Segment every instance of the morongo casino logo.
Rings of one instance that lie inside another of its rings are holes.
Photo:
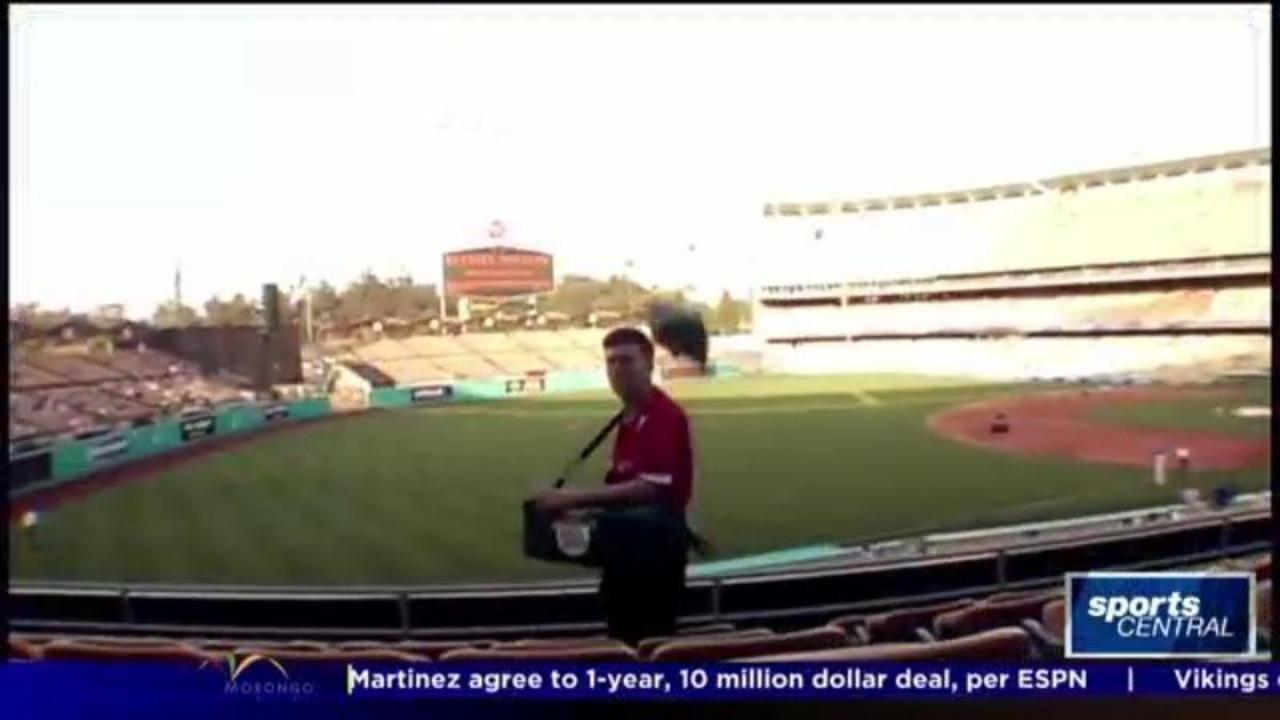
[[[223,693],[253,697],[281,697],[311,695],[315,690],[313,683],[291,681],[287,671],[280,662],[264,654],[254,653],[238,659],[233,652],[226,652],[217,660],[210,658],[199,665],[198,670],[203,670],[207,667],[216,669],[225,675],[226,679]],[[270,668],[269,679],[263,679],[260,673],[253,673],[259,678],[250,680],[247,673],[254,666]]]
[[[225,662],[226,671],[229,681],[234,682],[250,667],[259,662],[264,662],[275,668],[284,679],[288,680],[288,673],[278,661],[261,654],[251,654],[238,661],[234,653],[228,652],[222,658]],[[215,666],[210,660],[203,661],[198,669]]]

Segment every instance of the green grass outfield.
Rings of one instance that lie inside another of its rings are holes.
[[[533,562],[521,557],[519,503],[532,490],[549,480],[610,415],[615,405],[605,392],[375,413],[266,437],[216,455],[205,456],[146,480],[118,485],[44,515],[34,549],[23,534],[11,529],[13,578],[308,584],[426,584],[467,581],[502,581],[579,575],[577,568]],[[1154,487],[1146,470],[1027,458],[979,449],[937,438],[924,426],[926,416],[940,408],[1023,388],[913,377],[837,376],[748,378],[674,384],[672,391],[692,413],[699,470],[695,517],[726,558],[816,543],[1067,516],[1173,501],[1172,489]],[[1243,473],[1198,475],[1196,481],[1206,489],[1230,477],[1242,490],[1267,487],[1267,468]],[[570,482],[599,483],[608,445]]]
[[[1270,429],[1269,418],[1241,417],[1232,413],[1233,409],[1243,406],[1271,407],[1270,383],[1266,381],[1249,381],[1226,386],[1238,391],[1233,398],[1214,397],[1194,398],[1145,403],[1138,405],[1119,405],[1105,406],[1094,409],[1089,415],[1098,422],[1164,429],[1210,430],[1248,437],[1267,437]]]

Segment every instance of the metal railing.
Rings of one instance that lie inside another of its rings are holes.
[[[146,585],[98,583],[15,582],[10,589],[10,623],[22,631],[338,637],[490,637],[592,631],[602,627],[594,579],[513,584],[424,587],[348,587],[338,588]],[[769,569],[689,581],[686,590],[683,622],[729,621],[784,625],[841,613],[866,612],[956,597],[976,597],[1001,592],[1060,584],[1063,572],[1074,570],[1170,568],[1269,549],[1274,529],[1269,508],[1252,507],[1079,536],[1051,537],[1023,543],[1008,542],[979,550],[967,548],[910,558],[866,558],[823,566]]]

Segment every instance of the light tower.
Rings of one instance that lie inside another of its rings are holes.
[[[180,260],[175,262],[174,287],[174,296],[175,314],[182,305],[181,292],[181,275]]]
[[[304,305],[303,311],[304,336],[309,343],[314,341],[312,319],[312,289],[308,284],[307,279],[304,273],[295,285],[290,288],[288,292],[290,304],[294,304],[300,292]]]

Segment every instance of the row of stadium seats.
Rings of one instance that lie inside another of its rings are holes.
[[[1270,288],[1262,286],[1255,288],[1220,290],[1193,290],[1032,298],[1006,298],[888,303],[859,303],[843,307],[823,306],[771,307],[760,317],[759,328],[767,337],[794,337],[860,334],[921,334],[935,332],[973,332],[987,330],[1033,331],[1149,328],[1154,329],[1187,326],[1241,325],[1268,326],[1270,322]]]
[[[1269,250],[1269,215],[1262,204],[1269,201],[1269,177],[1262,184],[1264,168],[1245,168],[1207,173],[1188,173],[1180,177],[1086,189],[1063,195],[1036,224],[1047,234],[1041,244],[1062,253],[1073,250],[1065,245],[1075,244],[1074,253],[1096,255],[1121,252],[1132,258],[1154,258],[1183,255],[1220,254]]]
[[[178,639],[159,637],[12,635],[9,640],[11,657],[26,660],[88,659],[105,660],[161,660],[196,663],[209,662],[228,651],[238,655],[261,654],[283,662],[352,661],[542,661],[653,662],[878,660],[1013,660],[1061,658],[1066,604],[1060,589],[1004,593],[901,608],[877,613],[834,617],[823,625],[781,633],[765,627],[738,628],[727,622],[689,628],[675,636],[647,638],[632,648],[602,635],[514,640],[376,640],[337,641],[238,639]],[[1264,647],[1268,646],[1272,600],[1271,558],[1263,556],[1215,563],[1207,569],[1253,571],[1258,578],[1259,633]]]
[[[1253,322],[1261,322],[1269,326],[1271,321],[1271,288],[1234,288],[1214,291],[1208,317],[1208,322],[1239,324]]]
[[[1087,265],[1072,267],[1052,267],[1040,264],[1023,268],[989,272],[934,275],[914,275],[888,279],[862,279],[839,283],[820,283],[804,282],[763,285],[760,290],[761,301],[769,302],[806,298],[814,299],[835,298],[844,290],[853,298],[913,295],[935,295],[944,293],[1072,286],[1096,288],[1095,293],[1104,294],[1103,285],[1136,281],[1166,280],[1171,284],[1193,278],[1234,278],[1270,272],[1269,254],[1260,253],[1232,257],[1167,259],[1155,261],[1136,261],[1111,265]]]
[[[10,389],[34,388],[65,383],[68,379],[54,374],[22,362],[18,362],[10,370]]]
[[[91,383],[114,379],[125,379],[128,375],[104,362],[96,362],[92,359],[83,356],[64,354],[45,353],[31,356],[25,359],[25,363],[65,379],[64,382]]]
[[[454,336],[420,336],[398,339],[384,338],[362,346],[335,351],[329,355],[333,360],[365,362],[374,365],[401,384],[416,382],[518,375],[541,371],[596,368],[601,364],[600,344],[605,330],[572,329],[560,331],[534,331],[503,333],[476,333]]]
[[[779,276],[812,279],[815,268],[859,267],[883,277],[964,272],[1000,272],[1013,268],[1066,266],[1270,252],[1270,163],[1268,157],[1262,164],[1203,172],[1188,171],[1176,177],[1052,190],[1046,194],[841,215],[825,229],[824,257],[796,256],[793,245],[778,243],[790,253],[792,268],[787,270],[788,257],[775,258]],[[894,247],[899,251],[869,261],[855,255],[868,237],[881,246]],[[932,242],[942,236],[947,243]]]
[[[1093,327],[1166,327],[1182,324],[1198,324],[1209,319],[1214,293],[1209,290],[1184,290],[1164,293],[1152,293],[1134,294],[1115,298],[1085,297],[1094,305],[1073,318],[1073,325]]]
[[[50,420],[54,423],[50,429],[57,430],[59,421],[70,416],[69,426],[74,428],[87,421],[110,422],[129,421],[150,416],[156,411],[153,407],[132,400],[127,396],[103,387],[86,386],[78,387],[58,388],[10,395],[10,410],[15,416],[27,418],[32,424],[43,427],[50,427]]]
[[[9,639],[10,656],[19,660],[165,661],[193,663],[215,662],[227,651],[240,655],[261,654],[282,662],[383,661],[421,662],[486,661],[695,662],[759,659],[811,659],[797,654],[836,653],[849,659],[891,659],[904,653],[904,643],[859,646],[838,626],[825,626],[785,633],[775,633],[766,629],[705,634],[653,642],[634,648],[605,637],[572,638],[559,641],[474,642],[461,647],[447,648],[438,643],[407,641],[392,643],[261,643],[230,646],[158,639],[122,640],[117,638],[51,639],[17,634]],[[1035,656],[1029,632],[1011,626],[951,640],[913,643],[906,650],[919,659],[1027,659]]]
[[[36,354],[20,358],[14,365],[9,398],[10,438],[19,439],[33,435],[53,435],[79,432],[104,425],[127,424],[153,417],[198,408],[208,408],[252,398],[252,393],[242,390],[230,379],[206,377],[192,364],[160,352],[119,351],[102,355]]]
[[[524,331],[518,332],[472,333],[461,335],[424,335],[400,339],[384,338],[350,350],[355,355],[364,360],[384,360],[411,357],[431,358],[445,356],[487,354],[511,352],[567,349],[598,350],[605,330],[569,329],[556,331]]]
[[[121,381],[163,377],[181,372],[194,372],[194,366],[164,353],[153,351],[118,350],[108,353],[78,354],[56,353],[35,353],[19,357],[12,370],[11,387],[19,389],[39,389],[43,387],[74,383],[83,384],[117,380]]]
[[[1109,337],[1103,342],[1093,338],[1043,338],[880,340],[828,343],[769,344],[765,349],[765,367],[774,372],[821,374],[849,372],[901,372],[999,378],[1074,378],[1121,374],[1152,374],[1176,366],[1210,366],[1216,363],[1227,369],[1237,366],[1254,365],[1269,368],[1271,356],[1269,335],[1251,336],[1206,336]]]

